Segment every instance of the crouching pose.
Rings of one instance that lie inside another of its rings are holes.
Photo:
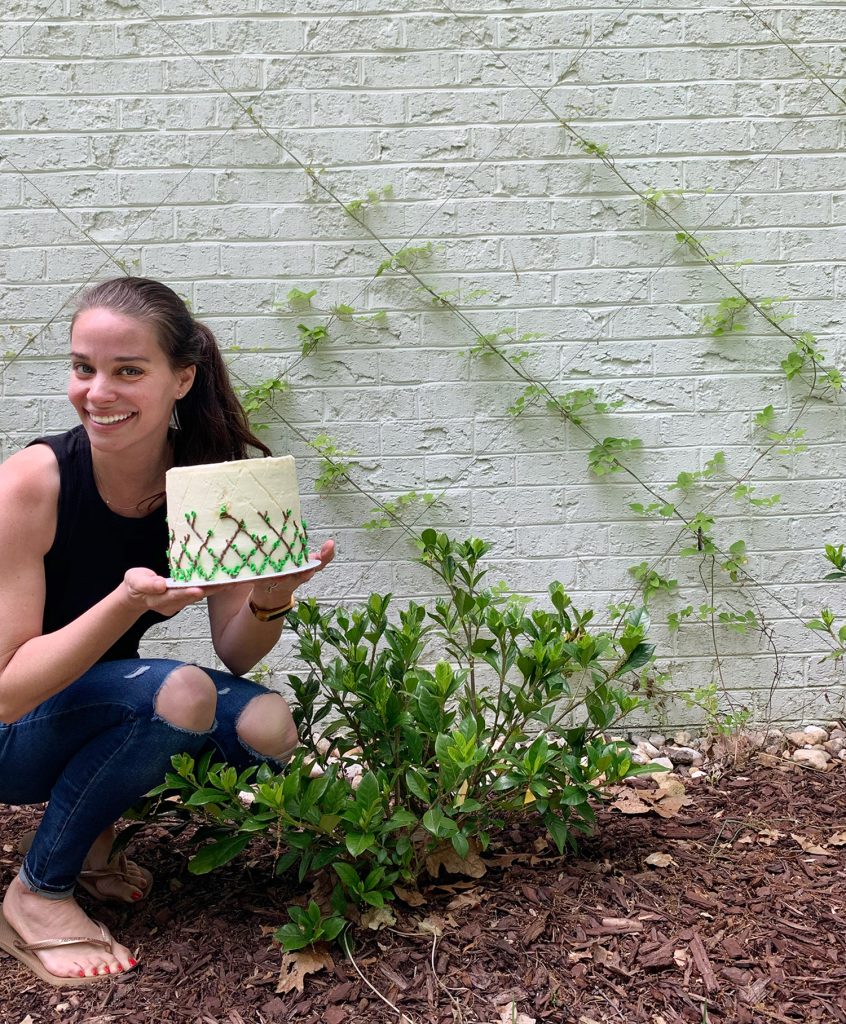
[[[294,590],[318,571],[313,569],[263,582],[167,589],[164,474],[169,467],[246,458],[249,447],[271,454],[252,432],[231,386],[215,339],[170,288],[148,279],[122,278],[96,285],[83,294],[72,322],[68,396],[82,423],[65,434],[41,438],[0,465],[0,802],[21,804],[50,801],[18,873],[5,894],[0,921],[0,950],[18,958],[49,984],[80,983],[134,968],[130,952],[84,912],[72,895],[78,883],[96,900],[142,901],[152,886],[151,874],[123,856],[111,858],[115,822],[128,807],[162,781],[174,754],[214,748],[219,757],[239,767],[262,761],[283,765],[298,741],[290,712],[282,697],[242,677],[277,643]],[[214,649],[229,673],[170,660],[139,658],[138,644],[146,629],[206,597]],[[331,540],[314,556],[324,568],[334,556]]]

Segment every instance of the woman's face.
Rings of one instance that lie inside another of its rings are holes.
[[[158,342],[154,328],[146,323],[104,308],[93,308],[79,314],[74,324],[71,339],[71,367],[68,396],[88,434],[92,447],[104,451],[123,451],[130,449],[140,454],[147,445],[160,450],[165,440],[174,402],[186,393],[194,379],[195,367],[174,371]]]

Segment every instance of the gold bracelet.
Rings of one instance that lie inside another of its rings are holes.
[[[272,621],[285,616],[296,606],[296,601],[292,594],[288,603],[283,606],[271,609],[266,609],[256,606],[252,598],[249,598],[248,605],[251,612],[256,619],[262,622]]]

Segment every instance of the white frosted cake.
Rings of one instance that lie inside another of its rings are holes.
[[[166,488],[170,578],[174,582],[204,584],[272,575],[304,565],[308,562],[307,527],[301,516],[294,457],[285,456],[276,458],[257,458],[213,464],[173,468],[166,473]]]

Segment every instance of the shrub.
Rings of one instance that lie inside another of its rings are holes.
[[[626,744],[605,741],[605,731],[642,702],[620,680],[652,659],[653,647],[645,642],[648,620],[644,609],[629,615],[615,635],[590,629],[593,612],[577,610],[559,582],[549,585],[550,609],[528,608],[529,601],[498,586],[487,586],[481,561],[490,546],[478,538],[459,542],[429,529],[421,538],[421,561],[438,576],[446,593],[429,607],[413,602],[389,619],[391,595],[372,594],[364,607],[323,609],[315,599],[302,601],[290,619],[298,634],[298,654],[307,671],[290,676],[302,744],[283,774],[264,767],[237,773],[234,768],[184,756],[174,759],[174,771],[152,795],[179,795],[182,815],[199,812],[205,821],[199,837],[212,839],[194,856],[189,869],[202,874],[234,858],[258,832],[276,839],[276,873],[295,871],[300,881],[324,868],[333,872],[332,911],[295,908],[277,937],[290,950],[339,933],[350,903],[380,907],[395,897],[395,885],[413,887],[424,868],[472,869],[494,832],[515,815],[539,816],[560,852],[575,848],[577,832],[589,832],[595,816],[591,803],[604,786],[651,769],[632,763]]]

